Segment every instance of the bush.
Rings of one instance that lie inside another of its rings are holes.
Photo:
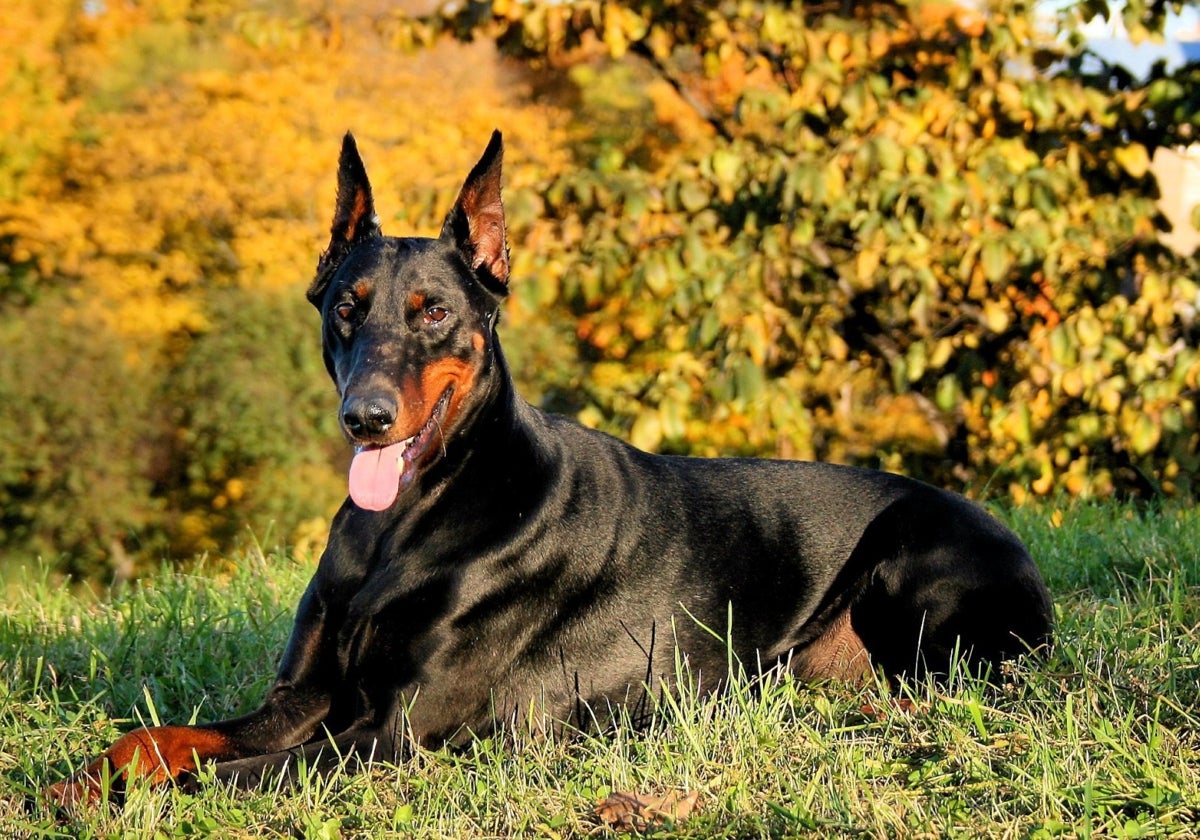
[[[152,497],[152,474],[165,419],[153,398],[155,375],[145,364],[130,360],[127,344],[87,320],[85,311],[58,294],[48,294],[24,310],[20,318],[5,318],[0,332],[0,450],[0,550],[58,560],[64,570],[82,577],[130,573],[136,556],[161,551],[165,546],[160,528],[161,501]]]
[[[342,439],[336,425],[336,398],[321,362],[316,315],[300,293],[265,293],[233,288],[212,293],[205,317],[211,328],[194,336],[178,336],[169,352],[135,354],[129,343],[82,320],[82,311],[55,294],[46,296],[3,326],[0,372],[0,547],[8,556],[44,556],[80,578],[128,577],[168,556],[178,558],[226,548],[249,536],[285,542],[320,539],[324,521],[344,496],[344,478],[331,468]]]
[[[1149,160],[1158,146],[1192,143],[1200,126],[1200,68],[1158,74],[1142,87],[1108,68],[1088,77],[1064,40],[1041,36],[1024,4],[999,0],[985,17],[948,3],[687,3],[647,0],[459,4],[460,12],[414,20],[393,9],[349,15],[306,0],[282,10],[106,4],[101,11],[23,0],[14,7],[0,77],[18,123],[0,152],[0,545],[7,557],[58,556],[76,574],[132,574],[144,560],[224,549],[250,531],[282,541],[315,538],[344,489],[333,395],[319,360],[316,321],[298,285],[310,268],[332,196],[337,135],[351,125],[364,140],[381,207],[400,207],[387,232],[433,233],[492,125],[506,129],[506,190],[515,277],[503,332],[524,395],[658,451],[816,458],[901,470],[953,488],[1024,495],[1189,493],[1200,465],[1195,398],[1200,386],[1197,261],[1163,250]],[[526,65],[493,62],[492,44],[476,43],[465,59],[447,43],[408,59],[397,48],[433,44],[446,31],[465,38],[484,33]],[[1132,0],[1121,13],[1151,26],[1168,2]],[[1087,0],[1075,7],[1093,15],[1108,5]],[[164,64],[161,45],[185,46]]]
[[[1162,249],[1149,158],[1157,146],[1190,137],[1198,118],[1185,107],[1200,87],[1188,73],[1138,89],[1114,72],[1085,78],[1057,41],[1039,35],[1029,8],[1002,1],[985,17],[949,4],[853,4],[845,15],[788,3],[686,5],[643,0],[623,3],[481,4],[412,22],[399,41],[485,31],[516,55],[561,67],[604,54],[609,62],[638,62],[695,108],[702,129],[671,147],[662,143],[662,93],[633,98],[615,121],[642,125],[579,169],[549,179],[541,192],[550,220],[525,232],[538,247],[516,282],[532,282],[562,320],[576,323],[586,400],[579,417],[652,449],[707,454],[767,454],[846,461],[902,471],[955,487],[1007,489],[1019,497],[1064,491],[1075,495],[1187,491],[1200,459],[1194,396],[1200,380],[1197,263]]]
[[[163,450],[167,465],[159,476],[157,492],[165,503],[164,525],[175,557],[225,549],[252,534],[262,539],[271,528],[275,539],[287,542],[311,530],[310,519],[331,515],[345,495],[345,479],[331,469],[338,453],[346,449],[336,421],[337,397],[325,371],[321,355],[318,316],[298,289],[269,292],[234,287],[209,294],[208,330],[189,341],[177,364],[168,371],[158,399],[168,408],[169,431]]]

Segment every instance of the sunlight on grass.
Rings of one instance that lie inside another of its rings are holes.
[[[306,777],[297,788],[240,794],[214,785],[198,791],[134,788],[124,809],[97,809],[60,826],[32,800],[37,792],[153,712],[166,721],[208,720],[245,711],[262,697],[290,627],[292,608],[313,569],[284,556],[251,552],[213,574],[204,565],[188,576],[163,572],[101,597],[75,591],[43,572],[27,572],[0,606],[0,821],[9,837],[184,837],[586,837],[600,833],[591,808],[614,791],[698,791],[700,810],[685,821],[656,828],[659,837],[1188,837],[1200,830],[1200,594],[1200,516],[1193,510],[1085,505],[1062,510],[1021,508],[1006,516],[1038,556],[1058,605],[1057,648],[1045,663],[1019,663],[996,689],[963,674],[947,686],[915,685],[891,695],[883,687],[805,686],[785,677],[753,686],[742,680],[718,700],[702,701],[689,690],[664,702],[654,722],[640,730],[622,727],[604,737],[532,738],[518,733],[475,741],[461,752],[423,751],[398,767],[374,766],[369,773]]]

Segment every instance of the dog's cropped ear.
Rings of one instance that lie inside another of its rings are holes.
[[[493,132],[489,145],[466,179],[454,206],[446,218],[441,233],[441,239],[458,246],[476,271],[490,288],[499,293],[506,293],[509,277],[509,255],[503,206],[501,198],[501,177],[503,150],[502,134],[498,130]]]
[[[382,235],[380,221],[375,211],[372,193],[366,170],[352,134],[348,132],[344,138],[339,159],[337,197],[329,246],[320,258],[315,279],[307,294],[309,300],[319,308],[322,297],[334,270],[354,246],[366,239]]]

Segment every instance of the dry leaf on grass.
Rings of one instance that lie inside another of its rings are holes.
[[[860,709],[861,713],[876,720],[882,720],[894,713],[905,714],[915,714],[918,710],[917,705],[911,700],[907,698],[897,698],[882,706],[869,703],[864,704]]]
[[[698,806],[699,792],[672,791],[660,796],[620,792],[614,792],[595,807],[593,813],[602,825],[618,831],[641,832],[651,827],[668,821],[677,822],[687,819]]]

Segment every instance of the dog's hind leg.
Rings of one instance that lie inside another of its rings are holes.
[[[956,661],[966,660],[977,672],[1046,644],[1051,630],[1051,601],[1037,569],[1019,540],[984,512],[964,502],[941,506],[929,504],[937,499],[903,500],[885,511],[867,531],[859,548],[871,551],[890,546],[870,574],[866,586],[849,606],[850,624],[870,655],[873,663],[889,676],[947,675]]]
[[[790,666],[793,673],[806,681],[815,682],[828,679],[852,683],[859,683],[865,680],[872,671],[871,658],[863,641],[852,626],[849,609],[840,612],[820,635],[810,643],[795,652]]]

